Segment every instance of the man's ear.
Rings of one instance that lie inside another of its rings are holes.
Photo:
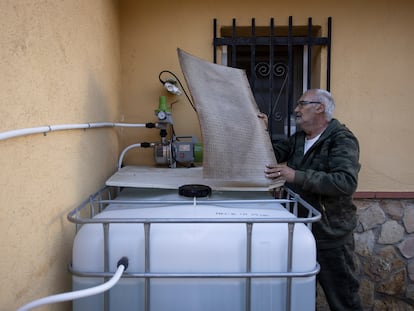
[[[323,104],[321,104],[317,106],[316,111],[319,113],[325,113],[325,105]]]

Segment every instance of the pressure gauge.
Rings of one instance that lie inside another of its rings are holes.
[[[166,119],[166,113],[164,111],[161,111],[157,112],[157,115],[158,119],[162,120]]]

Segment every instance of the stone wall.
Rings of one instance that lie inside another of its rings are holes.
[[[355,202],[358,208],[359,222],[354,234],[355,240],[355,256],[358,274],[361,282],[360,293],[364,309],[368,311],[374,310],[379,311],[383,310],[404,311],[414,310],[414,200],[357,199]],[[322,291],[318,288],[317,311],[323,311],[328,310]]]

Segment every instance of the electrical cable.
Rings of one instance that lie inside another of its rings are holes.
[[[102,293],[103,292],[108,290],[118,283],[123,273],[128,267],[128,258],[124,257],[119,260],[117,269],[115,273],[110,280],[98,286],[97,286],[82,290],[58,294],[42,298],[33,301],[17,309],[16,311],[27,311],[39,307],[43,305],[73,300]]]
[[[193,103],[185,89],[179,78],[172,72],[168,70],[164,70],[159,73],[159,79],[162,84],[165,85],[165,84],[167,81],[167,80],[165,81],[161,79],[161,75],[164,73],[167,73],[171,75],[176,79],[184,93],[187,98],[187,99],[195,112],[197,111]]]

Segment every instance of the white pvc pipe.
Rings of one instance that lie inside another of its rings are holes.
[[[104,122],[99,123],[72,124],[50,125],[38,127],[13,130],[0,133],[0,140],[4,140],[16,137],[21,136],[36,134],[43,133],[45,134],[49,132],[63,130],[84,129],[104,127],[146,127],[146,124],[136,124],[120,123]]]
[[[136,124],[120,123],[113,123],[113,126],[116,127],[146,127],[146,124]]]
[[[141,147],[142,144],[140,143],[136,143],[138,144],[133,144],[128,146],[122,151],[120,157],[119,155],[118,166],[118,170],[121,169],[123,161],[124,158],[126,153],[130,150],[134,148],[137,148]],[[154,143],[150,143],[150,145],[152,148],[155,144]]]
[[[82,290],[64,293],[50,296],[39,299],[22,306],[16,311],[25,311],[42,306],[43,305],[72,300],[94,295],[99,294],[110,289],[118,282],[126,268],[123,264],[120,264],[117,269],[117,270],[111,279],[105,283],[98,286]]]

